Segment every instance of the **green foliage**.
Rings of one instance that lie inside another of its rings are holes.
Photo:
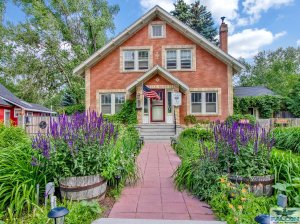
[[[193,115],[188,115],[184,117],[184,121],[186,125],[191,124],[196,124],[197,122],[197,120],[195,116]]]
[[[250,124],[254,124],[256,123],[256,119],[253,115],[247,114],[236,114],[229,116],[226,118],[226,122],[227,122],[231,125],[235,122],[239,122],[241,120],[248,120]]]
[[[116,186],[116,182],[115,177],[120,175],[121,179],[121,182],[126,180],[134,182],[137,178],[137,168],[135,162],[136,157],[139,152],[138,142],[139,136],[138,132],[134,126],[126,126],[128,127],[123,126],[119,129],[120,131],[118,139],[116,143],[110,149],[105,151],[104,159],[101,160],[102,166],[102,170],[101,175],[108,181],[110,185]]]
[[[180,189],[186,189],[190,191],[190,192],[201,200],[207,200],[211,199],[214,194],[218,191],[217,183],[218,175],[220,175],[219,168],[219,164],[212,160],[199,160],[188,157],[183,160],[181,164],[177,169],[175,173],[175,180],[176,186]]]
[[[183,0],[179,0],[173,5],[175,6],[175,10],[170,12],[172,13],[171,14],[191,28],[202,35],[207,39],[213,43],[218,44],[217,36],[218,32],[216,28],[211,14],[204,5],[201,5],[200,1],[197,1],[189,5]]]
[[[223,221],[229,224],[243,223],[244,224],[254,224],[254,218],[259,214],[268,214],[270,208],[276,205],[276,201],[275,197],[256,197],[251,193],[249,191],[246,186],[242,185],[235,185],[228,181],[226,177],[224,177],[217,179],[219,180],[217,185],[219,190],[215,192],[212,198],[209,203],[217,216]]]
[[[101,216],[103,209],[102,209],[97,201],[87,201],[75,202],[69,201],[65,201],[63,202],[58,204],[58,206],[63,206],[69,209],[69,213],[65,218],[65,223],[68,224],[78,223],[85,224],[89,224],[93,221]],[[49,212],[50,208],[41,207],[35,206],[34,212],[23,217],[16,219],[15,218],[13,222],[8,222],[8,224],[13,223],[28,223],[32,224],[51,223],[53,219],[49,219],[47,216],[48,212]]]
[[[2,21],[0,28],[1,32],[0,36],[1,52],[1,66],[0,70],[1,76],[5,77],[8,83],[15,82],[16,88],[15,94],[19,97],[29,102],[41,103],[50,106],[54,101],[51,99],[68,88],[75,96],[79,92],[84,92],[84,81],[81,76],[73,74],[73,70],[79,63],[83,61],[107,42],[109,33],[113,33],[115,27],[113,19],[119,10],[119,6],[109,4],[107,0],[88,0],[84,1],[80,0],[67,1],[61,0],[37,1],[17,0],[13,3],[25,14],[26,18],[23,22],[17,23],[7,23],[7,25]],[[76,97],[76,104],[82,103],[84,94],[80,93],[80,98]],[[52,104],[55,109],[59,108],[60,102],[55,101],[56,105]]]
[[[195,127],[193,128],[187,128],[181,132],[179,137],[182,138],[191,138],[195,140],[200,140],[202,141],[211,140],[213,136],[213,133],[209,130],[202,129],[200,128]]]
[[[300,127],[286,127],[288,128],[281,127],[277,127],[272,130],[275,140],[275,146],[280,149],[287,150],[292,150],[293,152],[300,153],[300,140],[299,142],[300,136]]]
[[[238,85],[243,86],[264,86],[270,89],[276,93],[282,96],[286,97],[291,91],[296,83],[295,84],[295,80],[299,78],[300,64],[299,66],[300,48],[287,47],[289,48],[279,48],[275,50],[271,51],[263,51],[257,54],[254,58],[253,63],[250,64],[246,63],[246,69],[239,76]]]
[[[13,126],[6,127],[3,123],[0,122],[0,151],[2,147],[3,148],[13,146],[18,143],[29,143],[30,141],[28,138],[28,137],[22,128],[17,127]]]
[[[278,96],[264,95],[266,96],[248,97],[234,97],[234,113],[241,114],[247,114],[249,108],[256,108],[259,110],[261,119],[262,118],[272,118],[274,114],[275,113],[285,109],[286,107],[286,99],[283,97]]]
[[[300,156],[297,154],[290,152],[292,151],[273,150],[271,158],[272,160],[272,165],[275,175],[275,179],[276,185],[274,186],[278,193],[282,193],[288,196],[288,207],[300,207],[300,179],[299,181],[300,173]]]
[[[57,110],[59,114],[64,114],[71,115],[77,113],[81,113],[85,111],[85,105],[83,104],[74,104],[76,105],[64,106],[64,107]]]
[[[123,124],[135,124],[137,123],[137,119],[136,106],[135,100],[126,100],[126,101],[122,106],[121,110],[115,115],[116,117],[116,121],[117,121]]]
[[[29,143],[20,143],[16,142],[8,147],[0,149],[0,213],[6,213],[6,215],[10,220],[21,215],[24,211],[28,212],[32,211],[33,203],[36,203],[36,185],[39,184],[40,186],[40,192],[43,192],[46,182],[47,178],[47,174],[44,169],[44,168],[31,165],[32,155],[36,152],[31,148],[31,144],[27,141]]]
[[[300,78],[298,78],[298,80],[294,83],[296,83],[290,93],[287,100],[287,107],[289,111],[297,117],[300,117]]]

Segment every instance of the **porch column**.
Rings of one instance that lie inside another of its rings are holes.
[[[143,122],[143,109],[139,109],[137,111],[137,116],[138,124],[142,124]],[[136,100],[138,96],[142,96],[143,94],[142,84],[138,84],[140,85],[137,85],[136,90]],[[141,102],[143,105],[143,100]],[[141,107],[143,108],[143,106]]]
[[[176,123],[179,124],[180,124],[180,106],[178,106],[173,109],[175,109],[176,117]],[[179,85],[175,85],[177,86],[174,86],[174,92],[179,92]]]

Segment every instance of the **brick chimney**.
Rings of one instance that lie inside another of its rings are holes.
[[[225,17],[221,17],[222,22],[220,26],[219,32],[220,42],[220,49],[221,49],[225,52],[227,53],[228,51],[228,26],[224,21]]]

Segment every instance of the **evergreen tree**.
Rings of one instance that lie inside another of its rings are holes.
[[[300,80],[299,77],[294,87],[289,95],[289,97],[287,101],[287,105],[288,109],[291,113],[297,117],[300,117]]]
[[[207,39],[213,43],[217,45],[218,43],[218,39],[216,38],[218,34],[218,32],[217,28],[214,23],[211,13],[208,11],[204,5],[201,5],[199,0],[189,5],[183,0],[178,0],[175,4],[174,2],[175,10],[170,12],[172,13],[171,14],[177,18],[197,32],[204,36]]]

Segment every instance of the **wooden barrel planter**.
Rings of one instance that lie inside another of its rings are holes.
[[[239,176],[233,175],[231,175],[227,178],[233,183],[242,183],[250,185],[250,190],[254,195],[259,196],[270,196],[273,194],[273,190],[272,185],[274,185],[275,178],[274,175],[258,176],[254,176],[250,178],[247,178]]]
[[[60,181],[60,186],[61,196],[64,198],[71,200],[80,200],[103,199],[105,196],[107,185],[107,181],[104,180],[101,176],[97,175],[91,175],[93,176],[88,176],[72,177],[62,178]]]

